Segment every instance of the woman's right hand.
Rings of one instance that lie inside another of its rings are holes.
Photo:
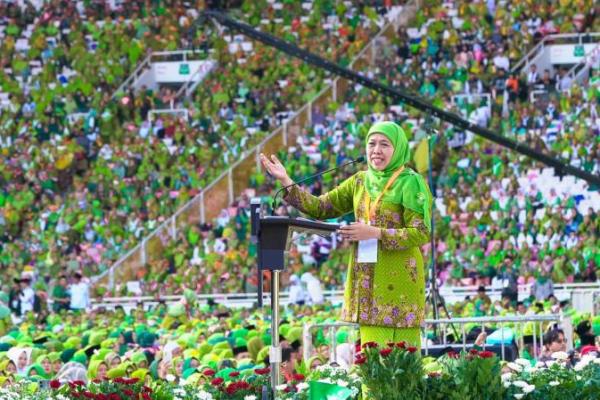
[[[285,168],[277,158],[275,155],[271,155],[271,160],[261,152],[260,159],[262,164],[269,174],[278,180],[283,186],[287,186],[295,183],[289,177]]]

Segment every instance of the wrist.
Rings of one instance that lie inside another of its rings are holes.
[[[382,228],[380,228],[374,227],[375,231],[376,239],[380,240],[382,237]]]
[[[287,177],[286,177],[282,179],[281,178],[280,182],[285,188],[285,186],[289,186],[293,184],[294,184],[294,182],[291,178]]]

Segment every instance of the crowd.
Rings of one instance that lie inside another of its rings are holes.
[[[277,58],[272,49],[256,44],[247,55],[241,49],[231,54],[224,38],[207,27],[192,26],[201,2],[129,2],[122,8],[111,10],[106,7],[78,8],[76,2],[48,2],[40,12],[7,4],[2,53],[5,61],[22,58],[42,65],[42,74],[26,74],[26,79],[10,79],[16,68],[4,68],[3,82],[10,101],[2,115],[1,145],[0,238],[0,261],[7,276],[17,275],[25,264],[34,268],[38,276],[54,275],[64,267],[69,274],[80,269],[86,277],[101,272],[213,178],[246,147],[281,122],[281,117],[308,98],[295,95],[300,85],[309,97],[321,88],[323,74],[297,62]],[[345,62],[360,49],[380,26],[387,8],[374,8],[346,3],[335,6],[326,0],[305,8],[299,3],[267,6],[267,2],[245,2],[233,14],[304,46],[320,46],[334,59]],[[119,93],[112,97],[112,93],[141,58],[150,50],[183,49],[197,50],[200,57],[213,57],[220,65],[183,106],[190,109],[190,121],[165,117],[152,121],[147,120],[149,110],[174,100],[168,90]],[[26,51],[10,44],[16,41],[27,44]],[[85,118],[70,118],[81,111]]]
[[[0,386],[20,381],[75,380],[87,381],[131,377],[147,382],[161,380],[184,384],[206,383],[218,376],[228,381],[232,376],[261,373],[269,365],[270,316],[259,309],[236,309],[224,307],[209,300],[207,304],[201,304],[192,290],[187,289],[180,301],[167,305],[162,301],[150,307],[141,303],[127,311],[120,306],[111,311],[103,308],[60,310],[47,316],[44,321],[36,320],[34,312],[28,312],[19,326],[0,325]],[[302,338],[303,326],[307,324],[329,323],[337,320],[339,309],[325,303],[320,305],[290,305],[283,311],[280,329],[283,352],[283,373],[286,381],[325,363],[332,349],[332,339],[325,328],[313,331],[311,345]],[[509,298],[493,303],[481,289],[477,296],[454,304],[450,311],[455,316],[564,314],[571,317],[574,328],[573,349],[568,352],[573,362],[583,355],[599,354],[596,338],[600,336],[600,319],[576,313],[567,302],[558,302],[553,297],[544,302],[511,303]],[[551,354],[568,350],[564,332],[553,323],[543,323],[544,336],[543,344],[533,339],[537,328],[530,322],[517,329],[515,324],[506,324],[502,327],[486,324],[484,331],[479,323],[465,326],[466,343],[481,347],[498,345],[502,340],[507,348],[516,348],[514,356],[530,361],[532,366],[548,360]],[[352,329],[345,326],[336,332],[336,363],[347,370],[352,366],[356,345],[360,346]],[[443,340],[441,331],[429,326],[423,330],[422,345],[463,344],[463,337],[447,329],[448,336]],[[0,305],[1,322],[6,323],[6,314]],[[304,346],[308,346],[309,359],[303,359]]]
[[[42,150],[30,152],[29,131],[8,126],[4,139],[3,189],[0,196],[2,245],[0,255],[4,276],[20,279],[20,272],[32,270],[32,286],[43,296],[56,273],[92,275],[102,270],[196,192],[213,175],[268,129],[280,122],[278,117],[298,104],[295,86],[315,81],[314,92],[320,88],[315,71],[298,62],[264,63],[273,51],[257,45],[243,64],[230,63],[237,55],[223,49],[223,39],[214,39],[220,71],[211,75],[190,101],[191,123],[167,116],[151,122],[144,117],[152,105],[168,101],[169,93],[122,93],[109,115],[122,115],[103,127],[103,111],[86,118],[79,141],[59,128],[51,141],[42,141]],[[510,66],[541,36],[558,31],[588,32],[599,29],[592,2],[582,1],[582,17],[563,6],[537,13],[515,4],[511,14],[490,4],[446,4],[423,8],[409,28],[401,28],[395,41],[378,47],[375,67],[364,71],[367,75],[394,86],[418,91],[436,104],[461,112],[485,125],[593,173],[599,172],[598,86],[548,84],[547,102],[530,105],[527,91],[555,77],[535,78],[535,70],[511,77]],[[542,187],[540,165],[436,121],[432,122],[442,133],[434,150],[439,276],[440,282],[451,284],[492,284],[502,276],[511,275],[518,284],[551,278],[555,282],[582,280],[594,281],[599,263],[597,209],[585,202],[590,190],[570,191],[568,181],[553,180],[553,188]],[[270,193],[274,186],[257,171],[250,182],[252,187],[212,223],[189,227],[167,246],[164,258],[150,263],[139,274],[144,276],[144,291],[153,294],[182,294],[184,286],[200,292],[248,291],[255,290],[254,247],[249,242],[248,202],[252,195]],[[358,156],[362,148],[361,137],[372,121],[384,118],[400,121],[415,144],[423,137],[424,116],[353,85],[341,103],[324,110],[314,109],[312,120],[293,147],[281,154],[295,179]],[[250,4],[243,6],[255,23],[268,25],[273,32],[303,45],[314,44],[310,29],[316,24],[325,36],[336,37],[340,47],[327,47],[340,62],[355,53],[377,26],[377,16],[351,8],[333,8],[327,2],[315,4],[312,10],[290,5],[268,8],[264,16]],[[13,15],[4,35],[17,37],[33,21],[45,28],[50,22],[81,18],[101,22],[100,28],[125,29],[159,20],[161,28],[184,26],[195,16],[191,8],[180,10],[178,18],[158,10],[137,4],[139,15],[126,9],[105,13],[100,9],[79,10],[73,5],[60,15],[50,12],[59,2],[46,4],[44,19],[10,6],[5,15]],[[344,280],[345,246],[308,238],[291,253],[290,272],[299,276],[308,271],[319,278],[324,289],[340,288]],[[34,160],[48,154],[43,148],[72,150],[83,144],[88,151],[53,160],[67,163],[64,176]],[[492,104],[455,103],[453,95],[491,93]],[[342,179],[328,175],[306,187],[317,195]],[[62,29],[57,46],[71,49],[76,42]],[[95,39],[107,41],[106,46],[96,46],[96,52],[110,52],[112,29]],[[182,35],[175,47],[190,48],[190,39]],[[143,41],[152,34],[142,34],[138,40],[148,49],[158,48]],[[30,76],[20,88],[35,94],[26,84],[38,79]],[[15,112],[26,117],[28,110],[25,103]],[[128,21],[119,17],[119,11],[134,17]],[[339,23],[348,30],[331,33]],[[509,94],[516,84],[521,89],[514,97]],[[280,91],[268,90],[277,80]],[[61,61],[73,65],[73,61],[65,55]],[[213,152],[202,150],[208,144]],[[450,152],[441,149],[452,144]]]
[[[510,276],[515,285],[550,279],[556,282],[595,281],[600,259],[598,248],[598,207],[591,200],[595,190],[556,176],[541,165],[481,139],[466,135],[447,124],[434,122],[434,128],[441,132],[433,150],[437,221],[436,225],[437,261],[440,283],[452,285],[494,285],[504,276]],[[484,26],[478,29],[465,22],[485,14],[488,9],[463,5],[458,9],[443,5],[426,15],[419,14],[413,28],[400,29],[398,43],[379,46],[375,68],[363,71],[369,76],[395,86],[415,89],[430,76],[434,91],[429,89],[433,102],[458,112],[464,109],[466,116],[503,134],[593,173],[599,173],[599,129],[596,108],[598,90],[596,86],[572,84],[569,92],[549,94],[547,103],[529,104],[527,80],[539,82],[525,73],[517,77],[525,92],[504,105],[508,93],[498,89],[491,97],[494,104],[484,105],[452,102],[455,95],[491,92],[498,77],[511,71],[506,65],[518,61],[519,52],[496,61],[496,48],[521,48],[551,23],[543,19],[539,21],[528,12],[509,14],[498,11],[509,30]],[[253,258],[255,250],[248,240],[248,200],[257,193],[270,205],[269,193],[273,193],[272,183],[258,172],[251,179],[251,187],[211,224],[190,228],[169,244],[167,259],[151,262],[145,279],[149,293],[180,293],[184,284],[205,291],[246,291],[254,288]],[[352,87],[341,103],[327,110],[313,109],[312,126],[307,126],[290,150],[279,154],[294,180],[328,168],[360,155],[364,132],[374,120],[391,119],[402,123],[413,143],[418,144],[424,135],[425,115],[388,101],[357,85]],[[315,266],[320,267],[312,273],[318,276],[325,289],[340,289],[344,280],[347,248],[343,245],[334,248],[329,241],[307,238],[290,255],[290,272],[299,275]],[[304,186],[313,193],[318,195],[342,180],[343,174],[336,173]],[[593,19],[577,26],[580,31],[596,30],[598,21]],[[281,206],[277,213],[290,212]],[[250,276],[249,280],[229,278]],[[592,81],[599,72],[593,70]],[[465,49],[465,55],[454,54]]]

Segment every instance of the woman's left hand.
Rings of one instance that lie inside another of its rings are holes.
[[[344,226],[340,228],[338,232],[341,234],[342,238],[348,240],[353,241],[357,241],[371,239],[381,239],[381,230],[380,228],[368,225],[361,222],[355,222],[348,225]]]

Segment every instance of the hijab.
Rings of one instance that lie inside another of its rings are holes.
[[[380,195],[388,181],[401,166],[406,166],[383,196],[381,200],[400,205],[423,215],[425,225],[431,230],[431,213],[432,197],[428,187],[421,175],[405,165],[411,160],[411,154],[406,136],[402,128],[394,122],[389,121],[377,122],[369,129],[366,140],[367,144],[371,135],[378,133],[388,137],[394,149],[392,156],[389,163],[383,171],[376,170],[369,162],[365,182],[366,190],[373,201]]]

